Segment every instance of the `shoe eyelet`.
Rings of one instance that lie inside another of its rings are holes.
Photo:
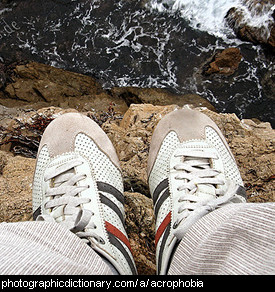
[[[183,219],[179,219],[181,220],[177,219],[173,225],[173,229],[175,229],[179,226]]]
[[[178,227],[179,223],[179,222],[176,221],[173,225],[173,229],[176,229]]]
[[[105,240],[104,242],[103,238],[100,237],[99,239],[99,243],[104,244],[105,244]]]

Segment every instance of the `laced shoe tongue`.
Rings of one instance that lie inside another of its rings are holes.
[[[71,169],[66,171],[66,177],[64,176],[64,172],[63,174],[56,175],[58,176],[52,178],[51,181],[51,187],[58,187],[62,185],[62,184],[68,180],[65,178],[70,176],[75,174],[75,169],[73,168]]]
[[[53,183],[53,187],[62,187],[62,185],[66,185],[67,179],[67,178],[71,177],[76,174],[75,172],[75,168],[73,168],[68,170],[67,170],[65,174],[64,173],[57,176],[52,179]],[[70,220],[68,221],[72,221],[71,214],[67,214],[67,212],[65,212],[66,205],[60,205],[62,206],[57,206],[52,209],[52,212],[54,212],[56,217],[57,217],[57,221],[65,221],[67,222],[69,218]],[[55,196],[55,198],[59,198],[63,196],[66,196],[66,192],[65,194],[59,196]],[[79,209],[80,209],[79,205],[78,207],[73,207]],[[77,185],[75,184],[72,187]],[[74,196],[77,197],[78,197],[78,195]]]
[[[197,190],[195,194],[196,195],[201,197],[205,199],[211,198],[215,198],[216,194],[216,189],[213,185],[207,184],[199,184],[196,186],[198,186]]]
[[[69,225],[69,220],[71,225],[73,224],[72,218],[71,214],[66,214],[65,209],[68,206],[64,205],[59,205],[61,206],[57,206],[53,207],[51,211],[54,215],[57,221],[57,222],[62,223],[66,225]],[[62,186],[66,185],[67,179],[69,177],[75,175],[75,169],[73,168],[68,170],[67,170],[65,174],[63,173],[62,173],[51,179],[51,187],[54,188],[62,187]],[[65,194],[55,196],[55,199],[61,198],[62,196],[66,196],[66,193],[63,193]],[[76,207],[74,208],[78,208],[80,207]],[[75,183],[74,186],[76,185]]]
[[[51,215],[57,222],[67,226],[68,228],[73,226],[76,216],[80,209],[81,204],[86,202],[88,199],[79,197],[79,193],[88,188],[88,186],[79,186],[78,183],[81,180],[85,178],[85,175],[76,173],[76,167],[80,166],[83,163],[80,157],[77,157],[69,154],[66,158],[62,160],[58,158],[51,163],[47,169],[45,173],[45,182],[49,180],[49,187],[46,193],[46,197],[51,199],[44,205],[51,211],[49,211]]]
[[[216,188],[213,184],[207,183],[196,183],[196,181],[194,181],[194,183],[196,187],[196,191],[194,194],[194,195],[199,196],[203,199],[211,199],[216,197]],[[211,163],[210,159],[206,158],[201,158],[201,164],[199,164],[196,166],[193,168],[198,170],[198,174],[201,170],[203,170],[211,169]],[[198,157],[192,157],[188,156],[190,157],[183,157],[183,162],[187,161],[198,160]],[[199,152],[198,150],[198,154],[199,156]]]

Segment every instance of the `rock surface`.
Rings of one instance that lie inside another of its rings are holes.
[[[32,62],[31,63],[16,66],[13,73],[14,75],[11,82],[5,87],[4,92],[5,96],[10,99],[20,100],[22,105],[30,103],[38,103],[40,107],[44,104],[65,107],[76,108],[80,110],[87,110],[91,108],[96,108],[100,110],[106,110],[111,103],[116,104],[116,110],[124,112],[127,108],[126,103],[121,99],[108,94],[94,78],[80,74],[59,69],[48,65]],[[10,103],[10,101],[3,99],[1,104]]]
[[[180,106],[187,104],[192,104],[196,106],[203,106],[215,111],[214,106],[208,101],[196,94],[176,94],[164,89],[154,88],[120,87],[115,87],[108,90],[103,89],[101,84],[93,78],[88,76],[68,71],[43,64],[34,62],[31,62],[26,64],[18,65],[8,71],[3,69],[2,73],[9,82],[5,82],[2,91],[2,97],[0,92],[0,105],[17,106],[32,108],[36,109],[50,105],[65,108],[75,108],[80,111],[87,111],[92,109],[96,109],[102,111],[107,111],[111,104],[114,111],[122,113],[125,113],[131,103],[150,103],[156,105],[176,104]],[[0,75],[1,73],[1,65],[0,67]]]
[[[158,106],[147,104],[132,104],[123,116],[119,116],[107,114],[100,120],[102,116],[92,112],[81,112],[99,123],[112,141],[117,151],[123,171],[123,175],[125,183],[125,197],[126,225],[137,266],[140,274],[155,274],[154,241],[154,218],[152,201],[150,197],[147,182],[146,169],[148,153],[152,132],[161,118],[168,113],[178,108],[178,105]],[[262,202],[275,201],[274,175],[275,171],[274,163],[275,155],[274,147],[275,133],[270,124],[251,120],[240,120],[233,114],[219,114],[204,108],[197,108],[212,118],[217,124],[225,136],[234,154],[247,190],[249,202]],[[0,220],[11,222],[29,220],[31,216],[31,185],[35,163],[35,159],[12,154],[5,151],[0,151]],[[41,109],[37,111],[22,112],[14,118],[10,115],[9,119],[5,119],[5,128],[12,131],[22,124],[29,125],[33,124],[35,132],[31,126],[23,129],[21,136],[35,134],[37,143],[47,123],[59,115],[69,111],[75,111],[75,109],[65,109],[52,107]],[[25,154],[29,145],[25,144]],[[2,134],[1,139],[5,139]],[[48,121],[42,124],[44,120]]]
[[[127,231],[138,271],[138,274],[155,274],[156,269],[155,262],[155,247],[154,243],[155,233],[155,226],[153,206],[152,200],[143,195],[139,193],[125,192],[125,201],[126,223],[126,231]]]
[[[31,218],[31,214],[32,210],[31,205],[32,198],[31,197],[31,188],[32,182],[33,172],[35,165],[35,160],[30,158],[26,158],[21,156],[15,156],[15,157],[11,154],[0,150],[0,221],[14,222],[21,221],[29,220]]]
[[[137,104],[141,103],[157,105],[166,105],[175,104],[179,106],[183,106],[187,104],[191,104],[197,107],[206,107],[211,110],[216,111],[215,107],[209,102],[205,99],[196,94],[179,94],[173,93],[166,89],[156,88],[149,88],[127,87],[115,87],[111,89],[112,94],[117,96],[123,99],[129,105],[133,103]]]
[[[270,21],[265,21],[265,25],[260,26],[256,26],[251,23],[247,23],[246,19],[245,14],[249,13],[252,18],[263,17],[269,13],[271,9],[274,4],[274,0],[255,1],[257,0],[242,0],[243,3],[247,9],[245,12],[243,8],[232,7],[228,12],[226,16],[226,19],[228,23],[233,29],[237,35],[241,40],[248,41],[257,44],[266,45],[275,52],[275,10],[273,13],[272,17]]]
[[[242,59],[242,56],[239,48],[229,48],[225,49],[220,52],[216,53],[213,59],[210,63],[208,67],[204,72],[207,75],[215,74],[215,73],[219,74],[228,75],[232,75],[237,70]]]

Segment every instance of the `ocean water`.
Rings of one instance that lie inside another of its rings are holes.
[[[243,0],[203,0],[205,1],[197,0],[150,0],[148,6],[160,12],[165,12],[174,14],[179,13],[182,18],[186,19],[193,28],[201,30],[222,38],[230,43],[231,39],[237,39],[231,28],[226,24],[225,17],[229,10],[234,7],[243,13],[243,23],[255,27],[261,28],[263,36],[267,39],[270,35],[270,26],[273,22],[272,14],[275,8],[275,3],[271,1],[262,7],[260,2],[254,6],[249,6],[245,5]]]
[[[190,0],[138,0],[134,1],[122,0],[83,0],[79,1],[67,0],[30,0],[28,1],[18,1],[16,5],[7,7],[0,7],[0,60],[9,63],[20,60],[31,60],[93,76],[99,79],[105,88],[117,86],[130,86],[166,88],[174,92],[185,94],[190,93],[198,94],[211,102],[220,112],[234,112],[241,118],[255,117],[274,124],[274,97],[270,96],[273,88],[267,77],[274,74],[273,56],[267,56],[261,47],[238,40],[231,29],[224,23],[224,16],[229,9],[240,4],[239,0],[208,0],[204,1]],[[231,76],[206,76],[202,74],[204,66],[211,60],[216,52],[232,45],[240,48],[243,58],[236,73]],[[251,21],[268,28],[272,7],[256,17],[251,14]],[[250,17],[248,11],[245,17]]]

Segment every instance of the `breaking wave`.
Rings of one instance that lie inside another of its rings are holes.
[[[275,8],[275,4],[269,3],[262,6],[260,2],[256,5],[250,5],[243,0],[203,0],[205,1],[197,0],[151,0],[150,7],[160,12],[179,13],[183,18],[187,20],[193,28],[201,30],[222,38],[226,40],[229,38],[234,38],[235,36],[231,28],[226,24],[225,17],[230,9],[234,7],[235,8],[242,13],[243,17],[242,21],[250,26],[261,28],[263,34],[265,38],[268,38],[270,34],[270,25],[273,21],[272,14]]]

